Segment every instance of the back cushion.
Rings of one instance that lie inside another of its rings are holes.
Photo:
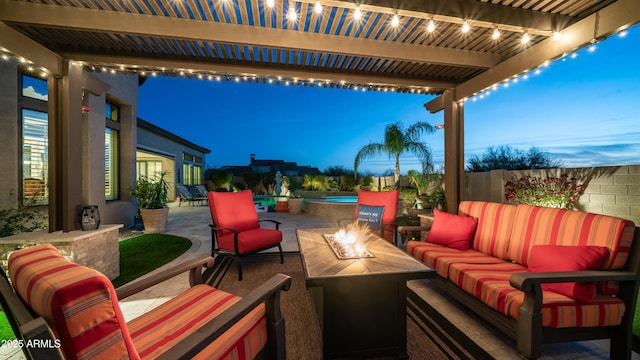
[[[398,205],[399,193],[397,190],[385,191],[370,191],[360,190],[358,193],[357,205],[354,211],[354,219],[358,219],[358,209],[360,204],[370,206],[384,206],[384,210],[382,216],[382,224],[392,224],[396,222]],[[394,229],[390,227],[384,227],[384,232],[383,237],[389,241],[393,241],[394,235]]]
[[[210,191],[208,194],[208,200],[213,222],[216,227],[227,227],[235,229],[239,231],[244,231],[259,228],[258,215],[253,200],[253,196],[251,190],[246,190],[238,192],[218,192]],[[233,232],[226,230],[222,230],[218,235],[222,236]]]
[[[102,274],[97,271],[71,262],[62,256],[56,248],[48,244],[42,244],[13,252],[9,257],[8,266],[10,277],[16,291],[31,309],[47,321],[61,341],[62,349],[67,359],[112,359],[128,357],[132,359],[140,358],[135,350],[119,307],[116,293],[110,281]]]
[[[604,269],[619,269],[623,267],[628,256],[633,238],[634,224],[627,220],[604,215],[600,215],[583,212],[544,207],[525,205],[519,205],[516,210],[512,234],[513,239],[518,241],[512,241],[509,250],[509,258],[525,266],[529,264],[531,257],[531,250],[534,245],[581,245],[600,246],[608,248],[609,254],[602,267]]]
[[[507,259],[507,252],[511,234],[516,207],[512,205],[478,201],[464,201],[459,204],[458,214],[464,216],[470,216],[478,219],[476,230],[470,247],[489,255],[503,259]]]

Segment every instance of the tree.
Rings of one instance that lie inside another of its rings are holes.
[[[415,123],[408,127],[405,131],[400,123],[391,124],[386,126],[385,130],[383,143],[371,143],[362,147],[356,156],[354,163],[354,174],[357,174],[359,165],[362,160],[373,156],[386,153],[389,157],[395,157],[395,162],[394,179],[397,186],[400,176],[400,169],[399,158],[402,153],[410,153],[416,155],[422,163],[424,168],[429,167],[432,162],[432,156],[430,148],[426,143],[419,141],[420,137],[425,133],[429,134],[435,132],[434,127],[426,122],[421,121]]]
[[[353,171],[347,169],[341,165],[336,165],[328,168],[324,170],[324,174],[328,176],[330,176],[352,175]]]
[[[210,169],[208,173],[208,178],[213,184],[215,190],[227,184],[230,184],[233,178],[233,174],[228,171],[216,169]]]
[[[469,162],[466,168],[466,172],[485,172],[497,169],[510,170],[541,169],[563,167],[562,161],[550,158],[548,154],[543,153],[539,148],[533,146],[526,152],[507,145],[501,145],[497,147],[490,147],[480,156],[475,155],[470,157]]]

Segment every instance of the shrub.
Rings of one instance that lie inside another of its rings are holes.
[[[35,204],[35,200],[31,199],[27,199],[25,205],[27,206],[12,208],[0,209],[0,237],[4,237],[26,232],[31,232],[37,230],[48,228],[48,215],[38,207],[33,207]],[[10,192],[10,198],[18,200],[13,189]]]
[[[570,178],[565,173],[559,177],[534,178],[530,176],[525,176],[507,181],[504,186],[505,190],[505,199],[509,202],[513,202],[532,205],[554,207],[566,209],[571,209],[575,207],[575,203],[585,190],[585,185],[580,183],[574,178]]]

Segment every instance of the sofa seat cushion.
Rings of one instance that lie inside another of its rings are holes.
[[[519,316],[518,312],[524,300],[524,293],[512,287],[509,282],[512,273],[524,271],[520,265],[506,262],[502,265],[466,264],[452,264],[451,269],[452,276],[457,276],[459,286],[468,293],[473,295],[484,303],[502,314],[517,320]],[[561,294],[551,291],[543,290],[542,321],[542,326],[555,328],[576,327],[613,326],[621,324],[625,309],[624,302],[618,298],[601,295],[596,296],[591,302],[586,303],[580,302]]]
[[[64,354],[66,359],[94,359],[137,358],[137,354],[128,332],[124,318],[121,312],[113,285],[102,273],[69,261],[51,244],[41,244],[13,252],[9,257],[8,268],[15,290],[32,310],[45,319],[60,340]]]
[[[238,234],[238,254],[245,254],[282,242],[282,234],[281,230],[256,228],[258,229],[247,230]],[[234,234],[228,234],[218,238],[218,248],[230,251],[234,251]]]
[[[505,261],[487,255],[475,250],[471,250],[463,251],[431,243],[418,241],[407,241],[406,252],[415,258],[433,269],[435,269],[439,276],[447,279],[449,275],[449,268],[450,264],[460,262],[466,263],[489,264],[501,263]]]
[[[496,203],[477,201],[464,201],[459,204],[458,214],[464,216],[470,216],[478,219],[476,229],[471,244],[471,248],[504,260],[508,259],[508,246],[511,236],[513,221],[516,210],[516,206]]]
[[[197,285],[146,313],[128,322],[128,328],[136,348],[142,360],[154,358],[161,354],[189,335],[195,332],[206,323],[220,315],[228,308],[238,301],[239,297],[206,285]],[[204,359],[223,359],[230,358],[253,359],[265,345],[267,340],[265,311],[264,306],[260,305],[207,347],[197,356]]]

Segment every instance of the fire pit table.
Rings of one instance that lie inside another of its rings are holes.
[[[407,358],[406,339],[407,326],[406,321],[406,280],[435,277],[435,271],[408,255],[403,251],[375,234],[369,233],[366,240],[366,250],[371,255],[360,258],[340,259],[330,246],[326,235],[335,233],[338,229],[298,229],[296,232],[306,280],[306,285],[313,303],[322,335],[323,359],[388,355]]]

